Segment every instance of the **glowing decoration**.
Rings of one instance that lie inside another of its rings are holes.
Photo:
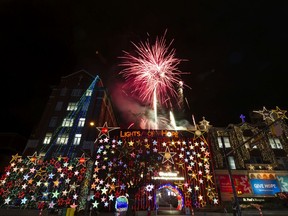
[[[272,110],[272,113],[276,114],[276,118],[287,119],[288,119],[288,117],[286,115],[287,110],[282,110],[277,106],[276,105],[276,109]]]
[[[178,203],[177,207],[175,208],[180,211],[180,209],[181,211],[184,205],[184,196],[183,196],[178,188],[170,184],[165,184],[163,185],[162,185],[157,189],[160,190],[163,188],[166,188],[167,189],[176,195]]]
[[[78,157],[78,162],[76,166],[80,166],[81,165],[84,167],[86,167],[87,158],[86,160],[84,152],[79,159]],[[89,161],[89,158],[88,159]]]
[[[18,162],[18,159],[22,158],[22,156],[19,156],[18,153],[15,155],[13,155],[11,160],[10,161],[10,165],[13,161]]]
[[[242,114],[241,113],[240,118],[242,121],[243,124],[245,122],[245,118],[247,118]]]
[[[265,106],[264,105],[262,110],[254,111],[253,112],[257,113],[261,115],[262,115],[264,121],[268,120],[273,121],[275,120],[272,114],[272,111],[267,110]]]
[[[124,212],[128,210],[128,205],[129,205],[127,197],[123,196],[120,196],[116,198],[115,207],[116,211],[119,212]]]
[[[183,177],[179,177],[177,173],[169,172],[159,172],[159,176],[153,176],[152,179],[159,180],[185,180],[185,178]]]
[[[173,157],[174,156],[176,155],[176,152],[170,152],[170,150],[168,146],[167,145],[165,152],[159,152],[159,154],[163,156],[162,164],[168,161],[169,162],[173,164],[174,164]]]
[[[119,129],[119,127],[108,127],[108,125],[106,121],[102,127],[96,127],[96,128],[99,132],[98,136],[96,140],[95,141],[96,143],[97,139],[98,139],[103,137],[104,136],[106,138],[110,138],[110,136],[109,132],[113,130]]]
[[[28,156],[29,159],[28,164],[31,164],[29,163],[36,165],[40,157],[41,156],[37,156],[37,152],[33,152],[35,153],[31,156]]]

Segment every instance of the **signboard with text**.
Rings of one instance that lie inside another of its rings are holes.
[[[276,179],[251,179],[250,181],[252,188],[254,194],[257,195],[270,195],[274,196],[277,192],[280,192],[280,188],[279,187]]]

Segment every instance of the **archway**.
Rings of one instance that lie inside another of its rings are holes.
[[[182,210],[184,205],[184,200],[183,196],[178,188],[170,184],[162,184],[164,185],[160,185],[156,192],[155,205],[157,206],[158,210]]]

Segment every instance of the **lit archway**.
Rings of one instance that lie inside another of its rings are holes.
[[[184,205],[184,199],[182,194],[178,188],[170,184],[162,184],[164,185],[160,185],[156,192],[155,203],[156,206],[160,207],[161,205],[164,206],[166,205],[171,207],[172,206],[177,210],[182,210]]]

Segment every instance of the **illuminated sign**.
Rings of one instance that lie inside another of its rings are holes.
[[[280,188],[278,186],[277,180],[273,179],[263,180],[265,179],[251,179],[250,181],[252,188],[253,191],[255,195],[273,195],[273,196],[278,192],[280,192]]]
[[[159,176],[152,177],[152,179],[159,180],[184,180],[184,177],[178,177],[178,174],[177,173],[169,172],[159,172]]]
[[[243,202],[265,202],[265,199],[261,198],[262,199],[258,198],[243,198],[243,200],[242,198]]]
[[[174,137],[178,138],[178,132],[176,131],[161,130],[159,131],[151,131],[135,130],[127,131],[121,130],[120,133],[120,137],[133,137],[148,136],[146,137],[161,136]]]

